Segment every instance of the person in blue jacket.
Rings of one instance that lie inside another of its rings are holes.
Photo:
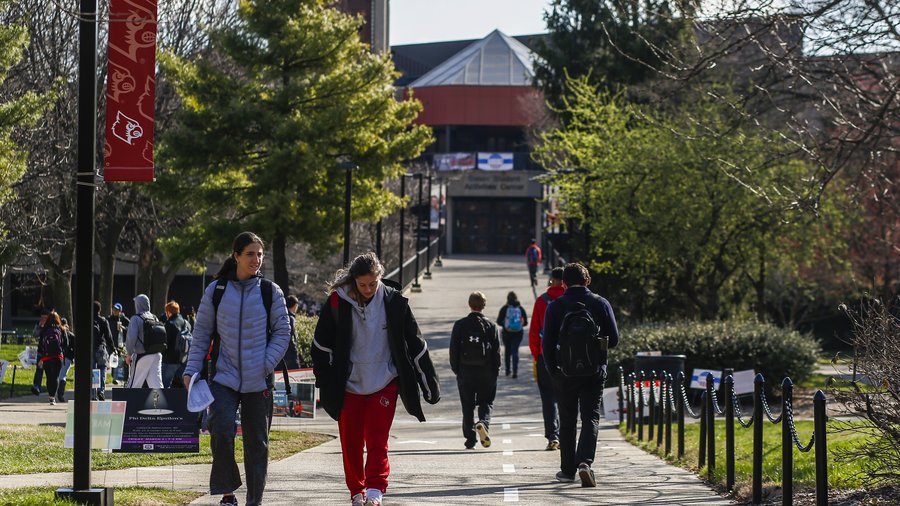
[[[208,381],[214,400],[210,407],[209,424],[213,460],[210,476],[210,494],[223,495],[219,505],[238,505],[234,492],[242,483],[235,456],[236,413],[240,407],[243,434],[244,462],[247,485],[247,506],[261,505],[266,481],[268,458],[268,430],[273,408],[273,372],[285,353],[290,339],[289,319],[282,290],[275,284],[263,278],[259,272],[263,258],[263,242],[255,233],[243,232],[234,239],[230,255],[204,293],[196,318],[191,347],[183,378],[186,389],[194,374],[202,371],[209,354]],[[271,306],[267,310],[264,298],[265,284],[271,289]],[[217,309],[214,303],[218,297]]]

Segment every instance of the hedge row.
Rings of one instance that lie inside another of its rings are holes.
[[[764,376],[768,385],[780,385],[784,377],[790,377],[794,383],[802,382],[813,373],[820,346],[811,336],[771,325],[745,321],[719,321],[715,322],[690,322],[647,324],[621,330],[620,346],[610,350],[611,381],[617,382],[618,366],[622,366],[626,373],[634,371],[634,353],[645,351],[660,351],[665,355],[686,355],[685,370],[688,376],[694,368],[721,370],[728,368],[739,370],[753,369]]]

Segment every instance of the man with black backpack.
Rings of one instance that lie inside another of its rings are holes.
[[[142,388],[145,382],[152,388],[163,388],[161,368],[162,352],[167,349],[167,335],[164,325],[150,310],[150,302],[148,297],[142,293],[134,297],[135,309],[135,315],[130,319],[126,335],[126,362],[130,367],[130,377],[127,384],[127,388]]]
[[[553,379],[560,419],[560,470],[555,477],[562,482],[573,482],[577,471],[583,487],[596,487],[596,482],[592,466],[595,457],[602,395],[606,372],[608,348],[618,345],[619,336],[614,314],[609,301],[587,290],[591,280],[587,268],[575,262],[564,266],[563,280],[567,290],[561,297],[550,303],[544,317],[542,350],[546,367]],[[576,446],[577,417],[580,413],[582,424],[581,433]]]
[[[452,371],[456,375],[463,415],[462,426],[466,449],[474,448],[477,435],[483,447],[490,447],[489,427],[493,402],[495,397],[500,364],[499,342],[496,325],[483,315],[482,311],[486,304],[486,297],[480,292],[474,292],[469,296],[468,303],[471,313],[455,323],[451,334],[450,347],[450,362]],[[477,405],[479,421],[475,422],[472,415]]]
[[[167,333],[167,343],[166,350],[162,354],[162,380],[165,388],[184,388],[181,379],[192,340],[191,326],[180,313],[180,305],[174,301],[169,301],[164,307],[166,318],[164,325]],[[178,381],[173,382],[176,377]]]

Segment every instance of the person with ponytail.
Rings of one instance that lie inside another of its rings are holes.
[[[398,284],[382,279],[384,268],[375,254],[370,252],[355,258],[347,269],[338,270],[328,288],[328,299],[319,317],[311,349],[316,385],[320,390],[321,405],[330,416],[338,422],[346,484],[350,493],[352,506],[380,506],[387,488],[390,468],[388,457],[388,438],[399,395],[407,412],[421,421],[425,421],[420,399],[420,391],[426,402],[434,404],[440,400],[439,381],[418,325]]]
[[[210,476],[210,494],[223,494],[220,505],[238,505],[234,491],[242,485],[240,472],[235,459],[236,412],[240,407],[243,436],[244,462],[247,483],[246,506],[261,505],[266,481],[268,460],[268,431],[273,409],[274,370],[282,358],[290,340],[289,320],[282,290],[274,283],[263,278],[259,271],[263,260],[263,241],[253,232],[243,232],[234,239],[231,254],[205,290],[196,318],[192,342],[183,378],[186,389],[193,375],[202,372],[209,353],[207,380],[214,399],[209,410],[210,444],[213,460]]]

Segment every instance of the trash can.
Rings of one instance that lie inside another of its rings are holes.
[[[648,375],[653,371],[658,374],[663,371],[668,372],[677,382],[678,373],[685,373],[685,355],[661,355],[657,356],[635,355],[634,362],[634,368],[636,375],[642,371]]]

